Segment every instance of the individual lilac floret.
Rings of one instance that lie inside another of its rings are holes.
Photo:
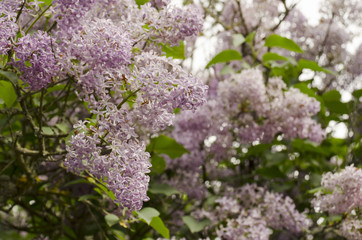
[[[20,77],[24,82],[29,84],[31,90],[37,90],[45,87],[53,81],[51,77],[57,76],[60,70],[55,54],[52,47],[55,43],[55,39],[44,32],[40,31],[31,36],[32,35],[27,35],[19,39],[14,48],[15,53],[18,60],[13,60],[12,63],[21,73]]]
[[[362,170],[353,166],[347,166],[347,167],[341,171],[334,174],[330,172],[323,174],[321,182],[323,189],[316,193],[312,203],[316,209],[334,214],[338,214],[347,213],[354,209],[362,207]]]

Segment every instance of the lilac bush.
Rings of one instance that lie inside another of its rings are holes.
[[[356,0],[330,0],[320,6],[319,24],[311,24],[295,3],[282,0],[231,1],[210,0],[181,2],[168,0],[1,0],[0,8],[0,180],[0,230],[6,239],[240,239],[361,239],[362,172],[361,167],[361,119],[360,60],[361,44],[354,52],[349,49],[361,30],[360,3]],[[338,138],[334,126],[345,126],[345,137]],[[208,52],[199,50],[206,47]]]

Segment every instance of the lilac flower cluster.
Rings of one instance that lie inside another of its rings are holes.
[[[130,64],[132,45],[132,41],[129,36],[128,32],[123,31],[122,27],[115,25],[110,19],[97,19],[84,23],[81,30],[74,32],[70,40],[64,39],[63,48],[65,55],[62,59],[67,66],[71,66],[71,70],[73,75],[77,76],[78,83],[86,93],[96,92],[97,94],[101,94],[107,86],[106,85],[103,74],[107,71],[116,70],[123,66]]]
[[[311,226],[311,222],[304,213],[299,213],[296,209],[294,202],[287,196],[285,197],[280,194],[270,192],[261,187],[259,187],[255,184],[247,184],[239,188],[227,187],[227,191],[224,192],[224,196],[215,200],[216,206],[210,211],[204,209],[198,210],[193,213],[196,218],[207,218],[211,220],[211,226],[217,226],[218,230],[216,231],[218,236],[224,239],[239,239],[235,236],[243,237],[241,239],[267,239],[273,232],[271,229],[283,231],[296,235],[306,230]],[[222,224],[226,220],[226,227]]]
[[[322,185],[323,189],[317,192],[312,202],[315,208],[334,214],[350,213],[354,209],[362,208],[362,170],[353,166],[348,166],[340,172],[334,173],[329,172],[322,175],[321,187]]]
[[[340,229],[340,231],[341,235],[349,240],[358,240],[362,239],[362,220],[357,218],[359,217],[358,216],[352,217],[350,216],[342,222]]]
[[[285,138],[290,139],[298,137],[305,138],[318,142],[324,139],[325,133],[317,122],[310,118],[319,111],[320,105],[318,101],[302,93],[297,89],[292,88],[287,90],[284,82],[279,78],[269,78],[269,83],[265,86],[262,72],[256,69],[250,69],[234,75],[224,81],[218,83],[217,96],[212,97],[197,113],[183,112],[177,116],[173,133],[173,137],[191,152],[180,159],[177,163],[194,171],[205,162],[208,156],[217,161],[225,160],[235,155],[235,151],[232,147],[233,142],[250,143],[257,140],[267,142],[272,140],[276,134],[282,134]],[[175,164],[175,160],[168,165],[172,168]],[[210,138],[214,141],[209,142]]]
[[[140,210],[143,202],[148,200],[147,193],[149,178],[147,174],[150,168],[149,155],[145,150],[145,134],[152,133],[172,124],[174,117],[174,109],[178,108],[193,111],[205,102],[207,87],[194,77],[187,73],[170,59],[160,55],[161,51],[149,51],[158,48],[151,46],[163,37],[156,35],[149,39],[151,31],[143,27],[149,23],[150,19],[162,22],[168,22],[165,18],[169,17],[147,4],[139,8],[134,1],[122,0],[109,1],[89,2],[81,1],[77,2],[61,1],[57,2],[60,14],[56,16],[63,27],[58,28],[55,34],[61,54],[58,59],[63,68],[68,70],[68,74],[74,78],[79,89],[77,93],[81,100],[88,102],[88,108],[94,117],[92,121],[79,122],[75,125],[76,133],[68,143],[65,164],[68,170],[79,174],[85,171],[106,183],[109,189],[115,193],[115,202],[119,203],[121,207],[131,210]],[[172,36],[178,32],[178,25],[174,27],[170,25],[160,32],[173,32]],[[73,10],[77,7],[81,7],[84,11],[80,14],[75,16]],[[189,35],[189,31],[178,35],[178,41]],[[191,18],[185,11],[180,9],[179,15],[185,14]],[[192,20],[187,22],[182,24],[193,24]],[[143,46],[143,51],[137,48]],[[124,9],[118,12],[117,8]]]
[[[175,108],[194,111],[196,107],[200,106],[206,101],[205,98],[207,87],[195,78],[186,72],[179,66],[171,62],[165,57],[158,56],[153,53],[144,53],[135,57],[135,67],[133,72],[132,89],[140,89],[141,93],[135,102],[135,107],[137,107],[137,114],[133,115],[143,124],[155,130],[163,129],[171,124],[174,116],[173,112]],[[154,119],[150,123],[149,119]]]
[[[47,86],[47,85],[53,81],[53,77],[58,75],[60,70],[60,66],[59,66],[52,47],[55,42],[55,39],[46,33],[40,31],[32,35],[27,35],[19,39],[17,43],[15,44],[14,51],[18,60],[13,60],[12,65],[18,68],[18,70],[22,73],[21,78],[24,82],[29,84],[31,90],[37,90]]]
[[[160,13],[161,18],[157,20],[150,24],[150,27],[155,29],[154,33],[156,37],[165,42],[168,42],[171,46],[178,45],[180,41],[188,37],[195,36],[202,31],[203,21],[203,15],[199,9],[195,6],[191,5],[187,5],[184,10],[173,5],[169,5],[163,9]]]
[[[12,10],[8,3],[4,3],[7,1],[4,1],[0,2],[0,51],[0,55],[5,54],[7,54],[7,52],[10,48],[11,47],[11,43],[10,38],[14,37],[15,36],[17,31],[18,31],[18,27],[16,23],[15,22],[16,16],[16,12]]]
[[[107,183],[107,187],[115,194],[115,202],[120,204],[120,206],[133,210],[142,208],[143,201],[148,201],[147,193],[149,178],[146,174],[149,170],[150,164],[148,160],[150,155],[145,151],[145,143],[137,141],[135,133],[130,130],[133,128],[128,128],[124,126],[126,124],[125,119],[119,117],[119,112],[113,110],[106,119],[99,120],[97,126],[90,125],[88,121],[79,123],[74,126],[80,133],[73,135],[67,147],[68,153],[65,165],[70,170],[74,172],[79,173],[86,171],[98,178]],[[124,127],[117,129],[121,123]]]
[[[265,219],[261,216],[261,212],[256,209],[253,209],[249,211],[242,210],[238,218],[234,219],[227,219],[227,225],[222,227],[216,231],[218,237],[229,240],[239,239],[240,240],[256,239],[263,240],[268,240],[270,235],[272,234],[272,230],[268,228]]]

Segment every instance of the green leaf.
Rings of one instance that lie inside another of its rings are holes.
[[[148,191],[154,194],[163,194],[167,196],[170,196],[174,194],[179,194],[180,192],[176,189],[174,187],[170,186],[167,184],[152,184],[149,188],[149,190]]]
[[[316,193],[322,190],[323,190],[324,187],[316,187],[318,188],[314,188],[307,191],[307,193],[312,194]]]
[[[63,225],[63,228],[66,233],[74,239],[77,239],[77,237],[73,230],[69,227],[67,225]]]
[[[158,154],[165,154],[172,158],[176,158],[181,157],[184,153],[188,153],[188,151],[181,144],[177,143],[174,139],[164,135],[160,135],[160,136],[151,139],[150,145],[147,147],[147,151],[150,152],[154,152]]]
[[[340,101],[341,97],[341,93],[340,95],[339,91],[335,90],[329,90],[331,91],[325,92],[322,96],[323,100],[326,101]]]
[[[108,226],[110,227],[118,223],[119,221],[119,217],[113,214],[108,214],[105,216],[105,220]]]
[[[265,46],[268,47],[278,47],[286,49],[292,51],[302,53],[303,51],[299,46],[298,44],[297,44],[293,41],[287,38],[283,37],[280,36],[276,34],[271,34],[265,41]]]
[[[43,127],[42,130],[42,132],[49,135],[58,134],[59,134],[59,130],[57,128],[49,127]]]
[[[358,98],[362,97],[362,89],[357,89],[359,90],[355,90],[352,94],[356,99],[360,99]]]
[[[47,89],[47,93],[44,95],[47,95],[52,92],[54,91],[58,91],[63,90],[66,86],[66,84],[58,84],[52,87],[48,88]]]
[[[44,3],[48,5],[52,4],[53,0],[42,0]]]
[[[164,237],[168,239],[170,238],[169,234],[169,230],[164,224],[161,218],[159,217],[153,217],[152,222],[151,220],[150,226],[153,228]]]
[[[7,79],[13,83],[15,85],[17,84],[19,79],[16,73],[12,72],[4,71],[0,70],[0,76],[1,76]]]
[[[265,156],[265,157],[267,161],[266,166],[271,167],[269,166],[277,165],[281,164],[283,162],[287,159],[287,155],[284,153],[277,152],[275,153],[267,153]]]
[[[7,107],[11,107],[13,105],[17,98],[17,96],[13,87],[12,83],[11,83],[7,81],[0,81],[0,98],[3,100]]]
[[[98,199],[98,197],[94,195],[89,194],[85,194],[87,195],[84,195],[78,198],[78,201],[83,201],[91,199],[96,199],[94,200]]]
[[[331,112],[339,114],[347,114],[349,113],[347,104],[340,101],[341,97],[341,94],[336,90],[330,90],[332,91],[325,92],[322,96],[325,105]]]
[[[314,71],[318,71],[327,73],[332,75],[336,75],[338,74],[330,70],[319,66],[316,62],[303,59],[300,59],[298,63],[298,66],[302,69],[310,69]]]
[[[166,57],[171,57],[175,59],[185,59],[184,46],[184,42],[182,41],[179,42],[181,43],[177,46],[175,46],[171,47],[168,43],[167,45],[163,45],[162,50],[162,51],[166,53]]]
[[[349,114],[348,107],[346,103],[343,103],[339,101],[335,101],[337,102],[325,102],[325,106],[332,112],[338,114]]]
[[[235,34],[232,36],[233,46],[236,47],[240,45],[245,42],[246,39],[245,38],[242,34]]]
[[[115,237],[117,237],[118,240],[125,240],[125,236],[126,237],[124,233],[121,231],[115,229],[111,229],[112,232]]]
[[[66,123],[57,123],[55,126],[64,133],[67,134],[70,130],[70,126]]]
[[[135,0],[136,4],[139,6],[143,5],[151,0]]]
[[[252,32],[246,36],[245,41],[249,43],[250,43],[251,46],[255,37],[255,33],[256,34],[254,30],[253,32]]]
[[[263,62],[274,61],[288,61],[288,58],[285,57],[275,53],[268,52],[263,55]]]
[[[158,217],[160,215],[159,211],[155,209],[150,207],[145,207],[147,208],[144,208],[138,212],[137,211],[138,216],[142,219],[149,225],[154,217]]]
[[[212,65],[217,64],[215,63],[219,63],[228,62],[234,60],[241,60],[242,58],[241,54],[237,51],[236,50],[228,49],[229,50],[225,50],[216,55],[207,65],[205,68],[207,69],[208,68]]]
[[[151,159],[152,169],[159,174],[162,174],[164,171],[166,167],[166,163],[163,157],[160,156],[156,154],[153,154],[151,157]]]
[[[200,222],[194,219],[193,217],[189,216],[183,216],[182,219],[183,221],[188,227],[192,233],[198,232],[204,229],[204,227],[210,224],[211,223],[210,220],[206,219]]]
[[[71,181],[67,183],[62,187],[65,187],[70,186],[76,184],[83,184],[81,183],[93,184],[91,183],[85,179],[81,178],[79,179],[78,179]]]
[[[265,168],[265,167],[257,169],[256,172],[259,175],[263,176],[267,178],[284,178],[285,176],[280,170],[278,167],[279,166],[273,166],[271,167]]]

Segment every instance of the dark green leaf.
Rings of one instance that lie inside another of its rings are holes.
[[[298,66],[302,69],[310,69],[314,71],[318,71],[323,72],[334,75],[338,75],[336,73],[330,70],[319,66],[316,62],[303,59],[300,59],[298,63]]]
[[[352,94],[355,98],[360,99],[358,98],[362,97],[362,89],[357,89],[359,90],[355,90]]]
[[[327,92],[325,92],[322,96],[323,100],[326,101],[332,102],[335,101],[340,101],[341,97],[341,93],[340,95],[339,91],[335,90],[331,90]]]
[[[284,153],[276,152],[278,153],[267,153],[265,156],[265,157],[267,161],[266,166],[270,167],[268,166],[278,165],[283,162],[283,161],[287,159],[287,155]]]
[[[246,40],[242,34],[235,34],[232,36],[233,46],[236,47],[240,45],[246,41],[244,40]]]
[[[72,239],[77,239],[77,237],[73,230],[69,227],[65,225],[63,225],[63,228],[66,233],[70,236],[74,238]]]
[[[151,142],[147,148],[147,151],[152,152],[154,152],[158,154],[165,154],[172,158],[182,157],[181,156],[185,153],[189,153],[188,152],[181,144],[177,143],[174,139],[164,135],[160,135],[160,136],[151,139]]]
[[[331,112],[339,114],[347,114],[349,113],[347,104],[340,101],[341,97],[341,94],[336,90],[330,90],[332,91],[325,92],[322,96],[325,105]]]
[[[229,50],[225,50],[216,55],[207,65],[206,68],[208,68],[212,65],[219,63],[227,62],[235,60],[241,60],[242,58],[241,54],[237,51],[236,50],[228,49]]]
[[[259,175],[263,176],[267,178],[282,178],[286,176],[279,170],[278,166],[271,166],[273,167],[265,168],[265,167],[257,169],[256,172]]]
[[[159,217],[153,217],[152,222],[151,220],[150,226],[153,228],[164,237],[168,239],[169,239],[169,230],[164,224],[161,218]]]
[[[181,193],[178,190],[173,187],[166,184],[152,184],[149,188],[149,192],[150,192],[154,194],[163,194],[167,196],[172,196],[170,195]]]
[[[183,216],[182,219],[183,221],[188,227],[192,233],[198,232],[204,229],[204,227],[210,224],[211,223],[209,219],[206,219],[200,222],[194,219],[193,217],[189,216]]]
[[[0,98],[3,100],[7,107],[11,107],[13,105],[17,98],[17,96],[13,87],[12,83],[11,83],[7,81],[0,81]]]
[[[156,154],[153,154],[151,157],[151,159],[152,169],[159,174],[162,174],[164,171],[166,167],[166,163],[163,157],[160,156]]]
[[[155,209],[150,207],[145,207],[147,208],[144,208],[138,212],[137,212],[139,217],[145,221],[149,226],[153,218],[158,216],[160,215],[159,211]]]
[[[179,42],[181,43],[177,46],[174,46],[172,47],[167,44],[168,45],[164,45],[163,44],[162,51],[166,53],[166,57],[171,57],[175,59],[185,59],[184,48],[184,42],[182,41]]]
[[[119,217],[113,214],[108,214],[105,216],[105,220],[108,226],[110,227],[118,223],[119,221]]]
[[[325,102],[325,106],[333,113],[340,114],[347,114],[349,113],[347,104],[339,101],[334,101],[336,102]]]
[[[298,44],[297,44],[293,41],[287,38],[283,37],[280,36],[276,34],[271,34],[265,41],[265,46],[270,47],[278,47],[286,49],[292,51],[302,53],[303,51],[299,46]]]

